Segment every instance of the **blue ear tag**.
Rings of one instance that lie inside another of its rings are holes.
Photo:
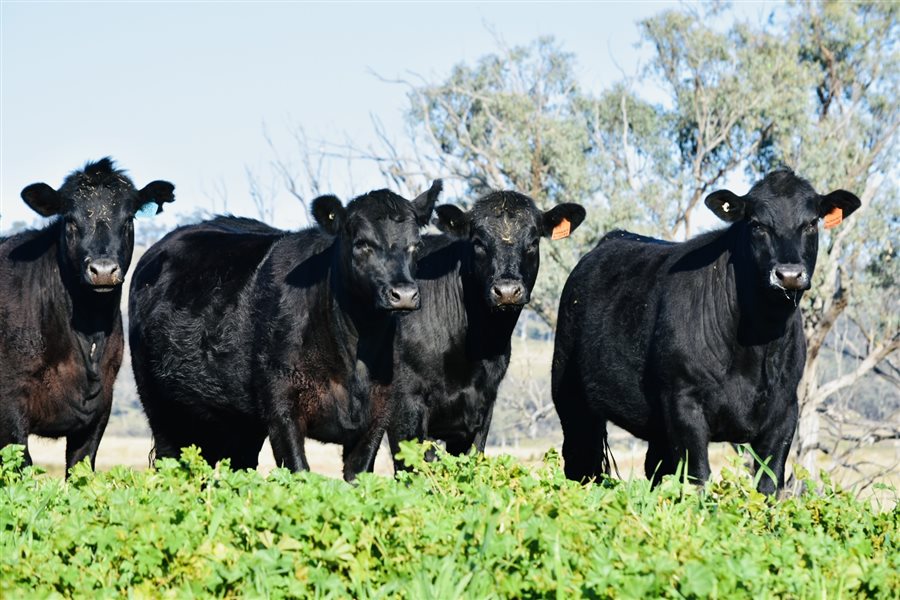
[[[134,214],[136,218],[148,218],[153,216],[157,214],[158,207],[156,203],[150,202],[146,204]]]

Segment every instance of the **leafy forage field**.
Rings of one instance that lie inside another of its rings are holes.
[[[824,489],[776,501],[758,494],[738,461],[702,490],[672,477],[654,490],[643,479],[583,486],[565,480],[556,452],[548,452],[543,465],[532,469],[508,457],[465,456],[424,463],[418,446],[408,445],[402,451],[415,470],[392,478],[364,474],[355,485],[310,473],[232,471],[225,465],[210,469],[195,451],[186,451],[181,460],[162,460],[157,470],[140,471],[122,467],[94,474],[83,463],[75,468],[68,482],[21,466],[20,448],[4,448],[0,470],[0,595],[5,598],[47,596],[189,596],[409,597],[414,598],[569,597],[747,597],[898,597],[900,593],[900,507],[888,510],[863,502],[827,483]]]

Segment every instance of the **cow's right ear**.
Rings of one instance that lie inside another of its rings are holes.
[[[341,202],[335,195],[323,195],[314,199],[311,206],[313,216],[318,225],[327,232],[332,235],[337,235],[345,219],[346,211]]]
[[[435,210],[437,217],[433,220],[433,224],[441,231],[456,237],[465,238],[469,237],[470,229],[470,216],[459,208],[453,205],[440,205]]]
[[[59,214],[64,211],[64,202],[58,192],[45,183],[36,183],[28,186],[22,190],[21,196],[27,205],[43,217],[50,217]]]
[[[705,204],[714,214],[722,220],[728,222],[734,222],[743,219],[746,213],[747,204],[744,198],[740,197],[728,190],[719,190],[707,196],[705,200]]]

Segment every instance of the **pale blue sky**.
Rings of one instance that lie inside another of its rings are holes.
[[[1,2],[0,10],[0,231],[18,220],[32,221],[35,216],[18,196],[22,187],[39,180],[58,188],[65,174],[89,160],[111,154],[128,170],[139,187],[155,178],[175,182],[177,203],[166,210],[173,215],[214,208],[209,197],[222,183],[227,188],[229,212],[257,216],[247,192],[246,167],[261,169],[272,156],[262,134],[264,123],[281,149],[289,152],[286,125],[302,125],[312,137],[340,141],[349,136],[363,145],[373,138],[370,115],[376,115],[399,136],[406,100],[404,88],[377,80],[372,71],[391,78],[413,72],[441,80],[458,61],[471,62],[497,48],[493,31],[509,45],[525,44],[540,36],[551,35],[576,56],[580,82],[593,93],[635,71],[649,50],[635,48],[640,36],[636,23],[673,3],[227,3]],[[278,225],[294,228],[304,221],[300,205],[283,193],[278,201]],[[383,185],[369,169],[354,171],[355,192]],[[759,15],[764,5],[739,5],[741,13]],[[334,191],[345,196],[349,191],[336,182]]]

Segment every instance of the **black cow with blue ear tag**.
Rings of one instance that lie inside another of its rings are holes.
[[[164,204],[174,200],[172,183],[157,180],[138,190],[124,171],[117,169],[111,159],[104,158],[70,174],[57,191],[45,183],[30,184],[21,193],[23,200],[41,216],[54,218],[46,227],[0,239],[0,446],[14,443],[26,445],[25,462],[32,462],[27,450],[28,434],[67,439],[66,469],[88,456],[93,465],[97,449],[110,414],[113,384],[122,360],[123,336],[120,308],[122,283],[131,261],[133,248],[133,219],[137,211],[151,204],[159,211]]]
[[[422,297],[422,309],[399,320],[392,391],[395,414],[388,432],[396,468],[404,467],[396,458],[400,441],[414,439],[444,440],[449,453],[459,454],[473,449],[484,451],[498,388],[506,372],[511,354],[511,337],[521,311],[528,304],[540,264],[539,246],[542,239],[564,239],[584,221],[586,211],[578,204],[564,203],[542,212],[531,198],[513,191],[493,192],[480,199],[468,213],[450,205],[438,206],[435,224],[444,234],[424,236],[416,280]]]
[[[798,417],[797,388],[804,369],[806,346],[798,303],[814,277],[820,220],[829,228],[858,209],[861,200],[843,189],[820,196],[808,182],[786,169],[772,171],[743,197],[726,190],[711,193],[705,204],[730,227],[674,244],[622,231],[610,232],[580,261],[568,279],[561,297],[553,363],[552,396],[563,427],[565,470],[570,479],[584,480],[610,473],[606,426],[608,420],[649,442],[644,471],[652,480],[674,472],[678,461],[686,459],[688,476],[700,483],[709,477],[707,446],[711,442],[749,443],[776,477],[761,476],[758,488],[769,494],[784,486],[784,469]]]

